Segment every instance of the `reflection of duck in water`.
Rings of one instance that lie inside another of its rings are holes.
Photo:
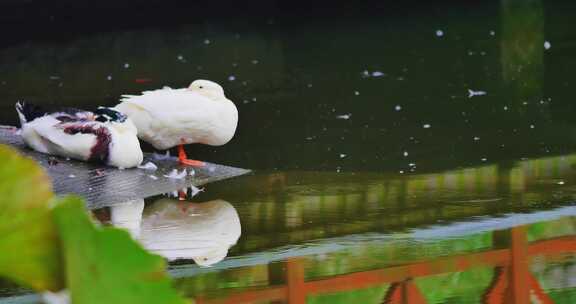
[[[145,208],[141,223],[136,224],[134,215],[141,213],[140,204],[134,204],[126,206],[121,205],[111,207],[111,218],[113,224],[127,228],[133,233],[134,237],[140,240],[144,247],[170,260],[183,259],[193,259],[199,266],[210,266],[224,259],[227,255],[228,249],[236,243],[241,233],[241,227],[238,214],[231,204],[222,200],[217,200],[201,203],[188,203],[184,212],[179,205],[183,202],[166,199],[162,199]],[[127,212],[128,208],[134,212]],[[136,225],[140,229],[135,229]]]

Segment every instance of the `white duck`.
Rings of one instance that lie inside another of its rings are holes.
[[[38,152],[72,158],[80,160],[100,163],[121,168],[135,167],[143,161],[143,154],[138,140],[136,127],[124,114],[109,108],[100,108],[94,112],[72,109],[50,113],[44,112],[34,105],[17,102],[16,107],[21,123],[21,136],[27,145]]]
[[[188,159],[183,147],[184,144],[199,143],[215,146],[224,145],[234,136],[238,121],[238,114],[237,109],[233,102],[227,99],[221,86],[214,82],[206,80],[195,80],[188,88],[174,89],[166,87],[162,89],[144,92],[140,95],[123,95],[120,103],[114,108],[129,116],[136,126],[139,138],[153,145],[156,149],[163,150],[178,146],[179,158],[180,163],[193,166],[202,166],[203,162]]]

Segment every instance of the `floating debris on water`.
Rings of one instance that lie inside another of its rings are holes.
[[[359,94],[360,96],[360,92],[358,91],[354,91],[354,95],[358,96]]]
[[[149,175],[149,179],[150,177],[152,180],[156,180],[159,178],[157,176],[153,175]]]
[[[211,43],[212,42],[208,39],[206,39],[202,42],[205,42],[203,43],[207,45]]]
[[[435,34],[436,34],[437,37],[442,37],[444,34],[443,30],[436,30]]]
[[[480,139],[481,138],[476,136],[472,139],[475,141],[479,141]]]
[[[495,31],[493,30],[492,30],[489,32],[490,36],[494,36],[495,35]]]
[[[236,78],[234,75],[230,75],[228,78],[229,81],[233,81],[237,79]]]
[[[534,123],[533,125],[532,123],[530,126],[531,129],[534,129],[535,127]]]
[[[481,158],[482,163],[483,162],[486,162],[487,160],[487,158]]]
[[[191,194],[192,197],[196,196],[198,193],[203,192],[204,192],[205,188],[199,188],[195,186],[191,185],[193,186],[190,186]]]
[[[74,178],[77,176],[73,174],[71,174],[67,176],[70,178]]]
[[[547,50],[551,48],[551,43],[549,41],[545,41],[544,44],[544,48]]]
[[[558,181],[557,184],[559,185],[563,185],[566,183],[563,181]]]
[[[130,64],[128,63],[124,63],[123,67],[127,69],[128,68],[130,67]]]
[[[476,96],[480,96],[487,95],[487,92],[483,91],[475,91],[471,89],[468,89],[468,98],[470,98]]]
[[[258,64],[259,62],[260,61],[255,59],[250,62],[253,64]]]
[[[184,169],[180,172],[179,173],[177,169],[173,169],[168,175],[165,175],[163,176],[172,179],[182,179],[187,175],[187,171],[188,170]]]
[[[110,80],[108,81],[112,80],[112,76],[110,75],[108,75],[107,78],[107,80]]]
[[[344,154],[340,154],[339,156],[340,158],[344,158],[348,155]]]
[[[426,129],[431,128],[431,125],[429,124],[424,124],[423,127],[424,128]]]
[[[401,111],[402,109],[403,108],[399,105],[397,105],[393,108],[397,111]]]
[[[138,168],[146,170],[150,170],[154,171],[158,169],[157,165],[151,162],[147,162],[147,163],[143,165],[139,165]]]
[[[347,120],[351,118],[352,114],[350,113],[346,114],[336,116],[337,119],[342,119]]]
[[[380,71],[375,71],[371,73],[372,77],[379,77],[386,76],[386,74]]]
[[[308,89],[309,88],[312,88],[313,85],[311,84],[307,84]]]
[[[403,154],[404,157],[406,157],[410,154],[406,151],[404,151]]]

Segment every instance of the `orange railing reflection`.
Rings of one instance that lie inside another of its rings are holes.
[[[567,236],[528,243],[525,225],[503,231],[494,232],[496,240],[504,236],[506,240],[506,247],[493,249],[482,252],[451,256],[380,269],[339,275],[332,277],[307,281],[305,279],[304,261],[298,257],[286,261],[286,284],[264,288],[244,290],[221,298],[212,298],[196,297],[196,303],[244,303],[285,301],[292,304],[306,303],[306,296],[312,295],[356,290],[384,284],[391,284],[382,302],[390,304],[407,304],[426,303],[424,292],[418,289],[413,280],[416,278],[452,272],[460,272],[477,266],[494,266],[494,279],[485,292],[483,298],[483,304],[501,304],[505,303],[524,304],[534,301],[540,303],[553,303],[549,296],[544,292],[536,278],[530,273],[529,265],[532,258],[543,255],[556,256],[565,253],[576,252],[576,236]]]

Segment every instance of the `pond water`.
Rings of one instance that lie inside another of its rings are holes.
[[[11,35],[0,47],[0,123],[17,124],[13,103],[23,99],[50,107],[63,106],[92,107],[115,104],[119,95],[167,86],[180,87],[199,77],[220,82],[241,112],[238,134],[226,147],[187,147],[197,159],[256,170],[254,174],[208,185],[198,195],[186,201],[159,196],[93,211],[99,220],[126,228],[146,247],[171,259],[169,270],[179,291],[200,303],[517,303],[576,303],[576,123],[572,89],[576,44],[572,29],[576,4],[566,1],[504,0],[466,6],[442,5],[413,10],[407,7],[371,12],[356,9],[337,18],[274,13],[247,21],[237,18],[206,19],[189,24],[180,22],[114,31],[97,31],[91,27],[62,33],[63,23],[42,30],[42,35]],[[6,282],[0,291],[6,302],[34,302],[38,299]]]

